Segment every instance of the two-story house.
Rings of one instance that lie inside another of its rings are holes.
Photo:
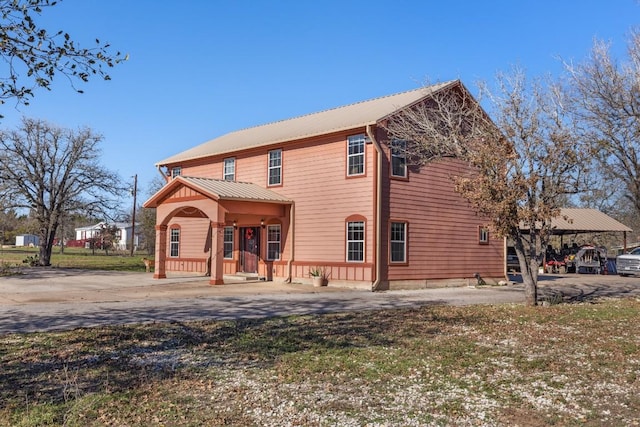
[[[371,288],[375,290],[475,284],[477,275],[488,281],[504,279],[504,241],[489,234],[486,220],[478,216],[454,190],[452,176],[467,166],[455,159],[434,162],[419,168],[410,166],[401,150],[392,150],[383,125],[388,118],[402,109],[424,102],[436,91],[466,90],[459,81],[452,81],[226,134],[157,163],[158,168],[167,177],[167,184],[145,203],[145,207],[157,207],[155,278],[164,278],[168,272],[188,272],[210,274],[210,284],[223,284],[224,275],[252,274],[272,280],[309,282],[309,270],[316,266],[326,267],[331,285]]]

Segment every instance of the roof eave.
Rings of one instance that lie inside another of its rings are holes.
[[[258,148],[263,148],[275,145],[312,138],[333,133],[344,132],[353,129],[363,128],[369,125],[374,125],[378,123],[380,119],[363,122],[356,125],[347,126],[330,130],[331,131],[318,132],[302,135],[300,135],[294,138],[284,138],[271,141],[264,143],[260,143],[250,146],[244,147],[239,150],[226,150],[194,156],[181,158],[176,158],[172,160],[173,157],[179,157],[174,155],[155,164],[156,167],[160,167],[178,163],[180,163],[203,159],[211,157],[229,155],[229,154],[252,150]]]

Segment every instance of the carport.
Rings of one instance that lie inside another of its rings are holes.
[[[589,233],[612,232],[619,232],[623,234],[623,245],[625,252],[627,247],[627,233],[634,230],[598,210],[594,209],[572,208],[565,208],[561,210],[560,215],[552,220],[552,224],[553,234],[561,236],[561,247],[564,235],[571,235]]]
[[[627,243],[627,233],[633,230],[602,212],[594,209],[566,208],[561,210],[561,214],[552,220],[552,234],[560,236],[560,243],[561,253],[560,263],[549,261],[548,256],[544,263],[546,268],[551,264],[551,269],[557,268],[560,264],[566,271],[600,273],[615,272],[615,262],[609,259],[606,248],[588,245],[578,248],[576,244],[570,249],[563,241],[565,235],[571,235],[608,232],[613,233],[622,233],[624,251],[626,251]]]
[[[559,260],[556,267],[560,265],[564,268],[571,266],[566,257],[570,254],[576,256],[578,251],[578,247],[569,248],[564,241],[564,236],[592,233],[622,233],[624,250],[626,253],[627,243],[627,233],[633,231],[631,228],[621,223],[602,212],[596,209],[584,208],[563,208],[558,216],[551,221],[552,235],[560,236],[560,253],[555,253],[553,257],[547,252],[544,264],[548,268],[549,257],[553,260]],[[587,259],[585,263],[593,269],[599,266],[599,260],[596,258],[602,258],[600,248],[594,247],[591,248],[591,252],[586,254]],[[607,268],[611,271],[611,267]]]

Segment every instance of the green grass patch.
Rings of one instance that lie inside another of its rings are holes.
[[[144,253],[139,253],[131,257],[128,251],[114,251],[107,254],[103,251],[80,248],[64,248],[64,252],[60,253],[60,248],[54,248],[51,259],[51,265],[54,267],[65,268],[73,268],[94,270],[144,272],[145,268],[142,258],[150,256]],[[29,262],[24,262],[32,259],[37,256],[39,252],[39,248],[2,248],[0,251],[0,275],[20,274],[16,269],[29,268]]]

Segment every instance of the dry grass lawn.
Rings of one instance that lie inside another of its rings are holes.
[[[0,425],[23,426],[65,425],[72,426],[110,425],[117,426],[225,426],[562,426],[639,425],[640,419],[640,301],[635,299],[611,300],[533,308],[516,305],[423,308],[251,320],[181,323],[102,327],[66,332],[0,336]]]

